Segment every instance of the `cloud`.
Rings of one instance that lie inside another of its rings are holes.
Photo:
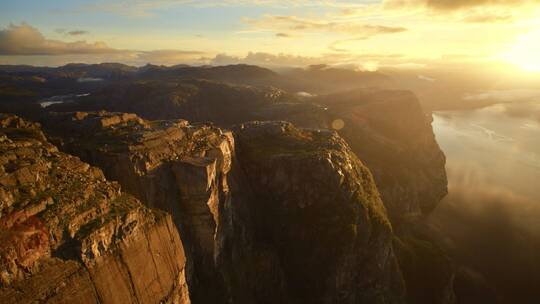
[[[153,16],[155,11],[180,5],[205,8],[206,7],[229,7],[234,6],[245,7],[262,6],[278,8],[305,7],[339,8],[344,9],[364,6],[363,1],[345,0],[291,0],[287,1],[281,0],[191,0],[129,0],[107,1],[102,0],[90,5],[82,6],[81,11],[95,11],[126,15],[132,17],[149,17]]]
[[[279,32],[280,33],[276,33],[276,37],[283,38],[288,38],[293,37],[290,34]]]
[[[413,13],[426,17],[430,20],[436,20],[437,17],[445,17],[444,21],[449,21],[481,24],[506,23],[511,23],[536,18],[540,7],[540,2],[535,0],[385,0],[379,8],[380,12],[388,13],[392,12]]]
[[[484,6],[499,6],[514,7],[520,5],[528,4],[534,2],[529,0],[426,0],[426,5],[431,8],[441,10],[448,10],[465,9],[473,7]]]
[[[92,63],[97,62],[104,62],[117,61],[129,64],[140,65],[148,63],[161,64],[196,63],[200,63],[205,52],[186,50],[155,50],[149,51],[118,49],[112,48],[101,42],[89,43],[85,41],[67,42],[45,38],[39,30],[27,24],[17,25],[10,24],[7,28],[0,30],[0,62],[9,64],[22,61],[29,64],[35,59],[57,65],[68,63],[71,61]],[[76,30],[56,29],[55,32],[71,36],[77,36],[86,34],[86,31]],[[63,57],[55,59],[48,59],[45,57]]]
[[[470,15],[463,18],[463,21],[470,23],[498,23],[511,22],[515,20],[514,16],[510,14],[480,14],[476,15]]]
[[[507,7],[514,7],[529,4],[534,4],[538,1],[530,0],[386,0],[384,3],[386,7],[395,8],[417,6],[423,6],[433,10],[442,11],[452,11],[468,9],[478,7],[494,6]]]
[[[214,57],[216,58],[211,59],[209,63],[213,65],[245,64],[249,64],[265,66],[306,66],[316,64],[324,63],[330,58],[318,57],[310,57],[287,54],[273,54],[261,52],[250,52],[244,57],[231,56],[226,54],[219,54]]]
[[[537,95],[536,101],[530,102],[520,102],[502,105],[504,112],[508,115],[512,117],[519,118],[526,118],[537,121],[540,124],[540,95]],[[536,126],[532,125],[525,125],[525,127],[531,128],[535,128],[540,130],[540,126],[538,123]]]
[[[504,186],[490,182],[489,173],[473,166],[450,164],[448,170],[450,179],[449,196],[443,200],[429,219],[430,224],[443,236],[449,251],[460,264],[464,264],[480,272],[494,286],[498,293],[510,301],[505,303],[534,303],[539,295],[537,287],[540,283],[539,260],[538,253],[540,249],[540,208],[537,197],[529,197],[521,195]],[[513,170],[512,175],[525,181],[527,177],[521,177],[519,170]]]
[[[376,35],[398,33],[406,31],[406,28],[398,26],[387,26],[381,25],[363,24],[353,21],[333,20],[329,21],[318,19],[301,18],[296,16],[270,15],[267,15],[260,19],[256,20],[252,19],[244,19],[245,22],[262,30],[267,30],[280,32],[284,31],[297,32],[320,32],[341,33],[357,35],[368,38]]]
[[[437,80],[434,78],[422,75],[418,75],[417,78],[424,81],[430,82],[434,82]]]
[[[342,45],[347,43],[350,42],[365,40],[368,38],[366,37],[356,37],[358,38],[345,39],[341,40],[337,40],[331,43],[328,48],[333,51],[338,52],[348,52],[350,51],[342,46]]]
[[[152,51],[137,52],[135,60],[139,63],[144,63],[163,64],[165,65],[170,64],[174,64],[187,62],[191,62],[191,63],[204,60],[203,59],[204,52],[196,51],[170,50],[156,50]]]
[[[75,30],[67,32],[68,35],[72,36],[76,36],[85,35],[89,33],[88,31],[80,30]]]
[[[514,102],[531,101],[535,101],[540,100],[540,90],[526,89],[514,89],[510,90],[495,90],[477,93],[463,95],[463,100],[470,101],[478,101],[501,102]]]
[[[18,25],[11,24],[6,28],[0,31],[0,55],[53,55],[76,54],[107,54],[121,52],[121,50],[111,48],[103,42],[99,42],[89,43],[85,41],[67,42],[56,40],[47,39],[35,28],[25,23]]]
[[[374,70],[382,63],[391,62],[405,64],[407,59],[401,54],[371,54],[329,53],[313,57],[288,54],[273,54],[262,52],[250,52],[245,56],[233,56],[225,54],[217,54],[214,58],[208,59],[208,63],[214,65],[249,64],[263,66],[272,68],[287,67],[305,67],[314,65],[325,64],[332,66],[350,69],[369,70]]]

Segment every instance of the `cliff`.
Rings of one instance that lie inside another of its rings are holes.
[[[228,85],[205,81],[181,81],[174,85],[169,83],[159,84],[155,83],[131,84],[124,87],[113,87],[79,104],[56,107],[64,110],[84,106],[93,109],[103,108],[124,111],[133,109],[142,117],[161,118],[180,117],[194,121],[215,121],[218,125],[226,127],[252,120],[282,120],[291,122],[297,126],[325,130],[334,129],[346,140],[352,151],[371,171],[397,238],[396,244],[408,288],[409,301],[416,303],[453,303],[454,265],[444,252],[438,248],[435,240],[424,231],[421,223],[447,193],[447,184],[445,168],[445,156],[437,144],[432,130],[430,117],[424,114],[415,96],[411,92],[392,90],[362,89],[336,94],[299,98],[278,90],[273,95],[261,88]],[[195,94],[187,94],[185,88],[189,84]],[[419,278],[436,277],[437,280],[426,279],[419,283]],[[426,255],[433,258],[428,261],[420,257]],[[428,297],[424,290],[433,290]]]
[[[349,92],[317,97],[316,102],[327,106],[330,123],[350,145],[352,149],[372,171],[383,199],[396,226],[402,218],[429,214],[447,193],[447,181],[445,167],[445,157],[435,139],[431,126],[431,117],[424,114],[416,97],[412,93],[405,91],[363,89]]]
[[[303,98],[273,87],[258,87],[227,84],[204,80],[183,80],[175,81],[144,81],[112,86],[76,103],[50,106],[51,110],[57,111],[102,110],[135,113],[144,119],[186,119],[193,122],[211,122],[226,128],[249,121],[284,120],[305,128],[335,129],[348,143],[354,152],[371,170],[391,218],[395,225],[402,218],[428,214],[448,192],[445,168],[445,158],[434,137],[430,118],[424,114],[416,97],[408,91],[369,89],[360,89],[334,94]]]
[[[253,123],[243,124],[230,133],[208,125],[191,125],[184,121],[145,121],[134,115],[102,112],[84,113],[51,114],[45,121],[48,133],[60,147],[103,169],[108,178],[115,180],[147,205],[160,208],[171,213],[180,232],[187,256],[187,277],[192,303],[325,303],[402,302],[404,295],[403,283],[392,245],[392,229],[370,172],[353,154],[346,143],[335,132],[299,129],[286,122]]]
[[[19,95],[24,104],[15,99],[3,108],[42,122],[49,140],[65,153],[76,155],[89,164],[101,168],[107,179],[116,181],[124,191],[149,208],[156,208],[166,213],[185,250],[177,269],[183,269],[192,303],[336,303],[381,302],[450,303],[454,301],[454,265],[421,224],[446,193],[445,158],[433,135],[429,118],[423,113],[415,96],[410,92],[366,88],[388,85],[391,79],[381,74],[350,71],[321,66],[292,70],[282,75],[254,66],[196,67],[183,66],[167,67],[150,66],[135,68],[112,64],[72,65],[56,68],[40,68],[30,73],[24,72],[29,67],[17,67],[4,73],[8,96]],[[49,96],[84,92],[91,95],[43,108],[30,101]],[[100,82],[78,83],[80,77],[103,78]],[[352,90],[317,96],[306,92],[324,94]]]
[[[238,159],[249,182],[256,204],[251,211],[255,218],[257,237],[264,245],[274,250],[279,262],[279,269],[284,277],[284,289],[285,303],[402,303],[404,295],[403,284],[391,243],[393,237],[391,226],[370,172],[354,155],[344,140],[334,132],[296,128],[289,122],[253,122],[240,125],[236,131]]]
[[[121,191],[120,186],[105,179],[101,170],[84,163],[77,158],[63,153],[48,142],[37,124],[27,122],[15,116],[0,115],[0,303],[33,303],[37,302],[58,303],[163,303],[190,303],[184,273],[185,257],[178,233],[169,215],[146,208],[134,197]]]
[[[435,139],[431,126],[431,117],[424,115],[417,99],[412,93],[404,91],[363,89],[348,92],[317,97],[314,101],[326,106],[329,123],[345,139],[355,153],[373,173],[374,179],[386,207],[396,235],[394,245],[407,288],[407,298],[409,303],[454,303],[455,299],[454,289],[455,265],[423,224],[423,220],[437,205],[447,193],[447,181],[445,167],[445,157]]]
[[[107,178],[118,181],[124,189],[139,199],[148,206],[166,211],[172,215],[176,226],[180,231],[187,257],[186,274],[191,286],[190,293],[195,302],[203,303],[221,301],[226,297],[222,275],[216,271],[215,261],[216,249],[218,245],[217,230],[219,219],[220,198],[228,196],[227,174],[231,165],[232,135],[212,126],[202,125],[197,127],[191,126],[185,120],[161,121],[145,121],[133,114],[113,113],[102,112],[98,113],[77,112],[53,115],[47,118],[44,125],[53,141],[64,150],[79,156],[84,160],[103,169]]]

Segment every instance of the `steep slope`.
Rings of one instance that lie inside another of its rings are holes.
[[[453,303],[455,299],[454,290],[455,265],[423,224],[424,217],[430,213],[447,193],[447,181],[445,167],[445,157],[435,139],[430,123],[430,117],[424,115],[415,96],[407,91],[356,90],[349,92],[318,97],[314,101],[326,106],[330,125],[337,129],[339,133],[350,145],[355,154],[370,168],[396,233],[395,247],[406,284],[409,303]]]
[[[276,252],[285,280],[284,292],[289,303],[396,303],[402,301],[403,291],[401,278],[391,245],[392,235],[391,226],[370,173],[352,153],[343,139],[333,132],[298,129],[288,122],[254,122],[241,125],[236,132],[238,159],[252,187],[256,204],[254,208],[257,237]]]
[[[204,125],[193,127],[184,120],[147,122],[133,114],[113,113],[90,113],[79,112],[53,115],[47,118],[44,125],[52,139],[62,148],[103,169],[108,178],[119,182],[125,190],[134,195],[148,206],[166,211],[173,215],[176,227],[180,230],[188,261],[186,269],[192,299],[195,303],[224,302],[226,292],[221,274],[216,270],[215,259],[220,240],[217,235],[218,226],[220,219],[219,208],[228,194],[227,175],[231,165],[232,135],[213,127]]]
[[[392,218],[397,220],[401,217],[430,213],[447,193],[447,182],[445,168],[445,158],[436,141],[431,126],[431,119],[423,113],[416,97],[412,93],[405,91],[357,90],[348,92],[318,97],[315,101],[326,106],[333,125],[351,146],[352,150],[363,160],[373,173],[383,199]]]
[[[143,207],[133,196],[121,192],[119,184],[106,181],[101,171],[82,162],[78,158],[59,152],[56,147],[47,142],[38,125],[27,122],[15,116],[0,115],[0,303],[33,303],[37,302],[60,303],[161,303],[165,302],[190,303],[184,272],[185,257],[178,233],[169,215]]]

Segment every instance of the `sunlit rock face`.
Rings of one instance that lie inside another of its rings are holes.
[[[48,134],[61,147],[104,169],[107,177],[119,181],[123,187],[147,204],[172,213],[186,249],[187,261],[187,277],[192,303],[224,302],[241,303],[352,303],[377,302],[400,303],[404,296],[403,284],[392,246],[392,230],[371,175],[336,133],[328,131],[306,131],[284,122],[243,124],[234,130],[235,135],[208,125],[190,125],[185,121],[145,121],[119,113],[58,113],[46,119]],[[103,120],[117,123],[104,125]],[[90,130],[87,126],[98,126]]]
[[[241,125],[236,131],[238,161],[250,184],[253,194],[252,211],[258,239],[264,246],[273,249],[278,259],[278,267],[283,277],[282,293],[286,303],[399,303],[403,298],[403,285],[391,245],[392,235],[391,227],[370,172],[355,156],[344,141],[336,133],[327,131],[310,131],[297,128],[286,122],[254,122]]]
[[[110,111],[133,112],[146,119],[184,119],[194,122],[212,122],[219,126],[226,127],[254,120],[285,120],[304,128],[335,129],[346,140],[353,150],[372,172],[392,221],[396,221],[400,218],[429,213],[447,193],[444,155],[434,139],[430,118],[425,116],[416,97],[410,91],[363,89],[328,95],[315,96],[305,99],[273,87],[258,87],[227,84],[204,80],[183,80],[175,81],[144,81],[112,86],[95,93],[79,103],[51,106],[52,110],[59,111],[86,109],[91,110],[105,109]]]
[[[219,212],[220,206],[228,197],[227,173],[230,169],[233,145],[232,135],[208,125],[191,126],[184,120],[159,121],[153,122],[143,120],[133,114],[101,112],[97,113],[77,112],[52,115],[46,119],[45,126],[50,136],[62,148],[103,169],[107,177],[120,183],[126,190],[134,195],[148,206],[166,211],[172,214],[176,226],[180,231],[187,257],[186,275],[190,286],[191,299],[197,303],[220,302],[227,298],[223,278],[216,266],[219,244],[221,240],[218,234],[218,226],[221,220]]]
[[[27,122],[15,116],[0,115],[0,241],[0,303],[32,303],[39,302],[60,303],[124,303],[128,302],[149,303],[173,302],[190,304],[184,271],[185,257],[178,233],[169,215],[146,208],[133,196],[123,193],[117,183],[106,181],[101,170],[84,163],[75,157],[59,152],[57,148],[48,142],[37,124]]]

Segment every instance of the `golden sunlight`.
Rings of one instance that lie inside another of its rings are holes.
[[[536,71],[540,72],[540,30],[536,30],[528,33],[519,37],[514,45],[507,52],[502,55],[503,59],[525,70],[532,71]]]

